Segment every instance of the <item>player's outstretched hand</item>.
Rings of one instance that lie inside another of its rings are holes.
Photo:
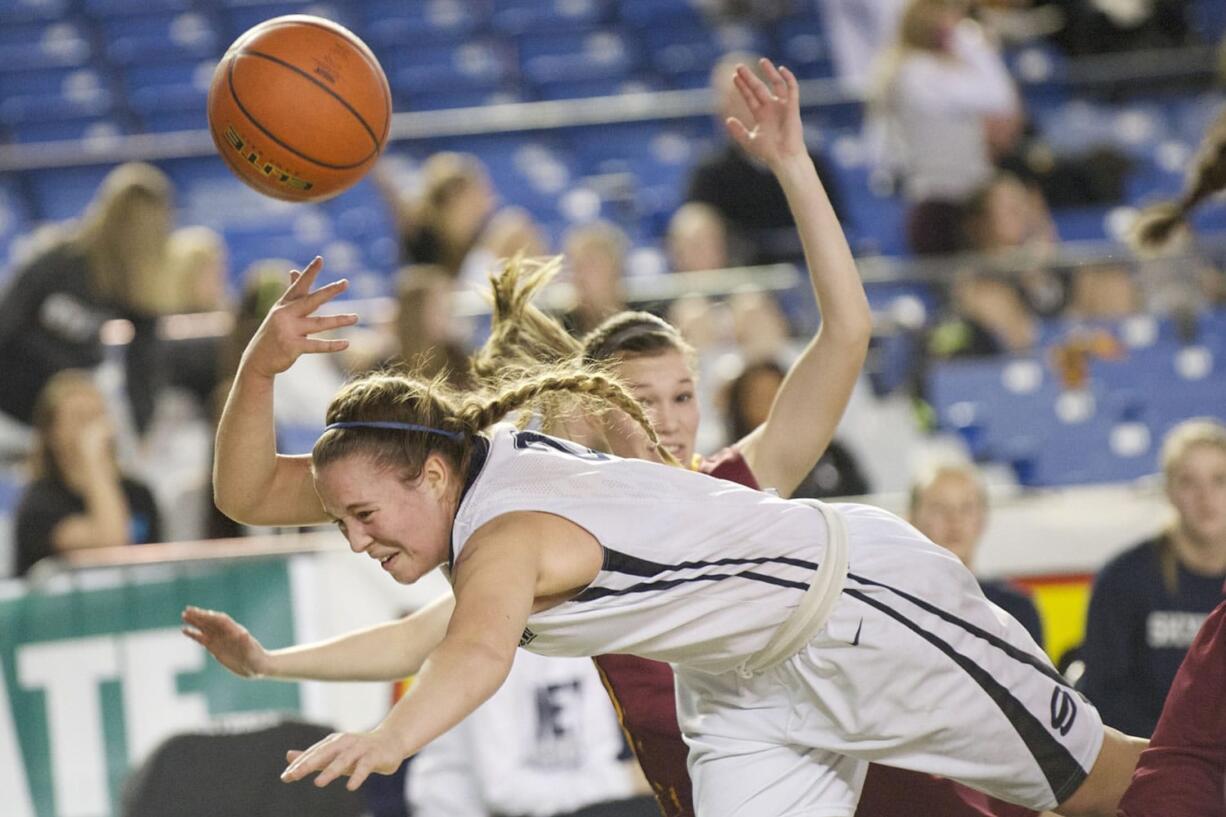
[[[295,782],[318,772],[314,782],[317,787],[322,787],[343,776],[349,776],[346,788],[352,791],[357,790],[371,773],[392,774],[401,764],[405,756],[391,735],[380,727],[370,732],[358,733],[333,733],[304,751],[287,751],[288,766],[280,778],[285,782]]]
[[[776,67],[764,57],[759,63],[770,87],[743,64],[737,64],[733,81],[752,117],[753,122],[744,122],[730,116],[725,123],[731,137],[748,153],[772,167],[788,159],[807,155],[799,109],[799,92],[797,80],[787,67]]]
[[[267,664],[268,654],[261,644],[242,626],[225,613],[188,606],[182,614],[182,633],[203,646],[225,667],[240,677],[250,678],[263,675]]]
[[[323,265],[323,259],[317,256],[303,271],[290,271],[290,285],[270,310],[244,352],[243,365],[262,375],[270,377],[286,371],[301,354],[338,352],[348,348],[348,341],[341,339],[318,339],[311,335],[355,324],[359,318],[354,313],[316,316],[315,311],[347,289],[348,281],[342,279],[312,291],[311,287]]]

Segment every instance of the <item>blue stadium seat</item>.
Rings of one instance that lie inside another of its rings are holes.
[[[389,55],[382,63],[394,93],[409,98],[418,93],[479,92],[489,93],[502,89],[513,72],[513,63],[504,45],[494,40],[476,40],[457,45],[445,45],[401,50]]]
[[[1156,470],[1156,451],[1158,440],[1146,425],[1134,422],[1120,422],[1108,416],[1096,414],[1079,423],[1050,425],[1041,445],[1030,458],[1014,462],[1020,483],[1030,486],[1055,487],[1081,484],[1129,481],[1151,474]]]
[[[192,11],[184,12],[164,12],[160,11],[141,15],[110,18],[101,22],[100,27],[108,59],[116,65],[145,64],[166,61],[186,61],[220,56],[224,44],[214,21],[204,14]]]
[[[662,83],[650,75],[637,74],[631,76],[574,80],[565,79],[536,83],[528,89],[537,100],[583,99],[659,90],[663,89]]]
[[[191,0],[82,0],[82,6],[86,13],[96,19],[118,16],[135,15],[141,15],[153,12],[182,12],[190,10],[192,6]]]
[[[668,77],[695,75],[702,77],[703,83],[707,84],[712,68],[722,55],[735,51],[766,53],[769,49],[769,42],[761,32],[749,26],[737,25],[725,25],[712,28],[705,26],[682,26],[662,25],[646,29],[643,34],[647,52],[656,70]]]
[[[1059,236],[1066,241],[1095,241],[1107,239],[1107,234],[1105,222],[1109,208],[1104,207],[1088,206],[1075,208],[1062,208],[1053,210],[1053,216]]]
[[[490,23],[493,30],[501,34],[513,36],[548,31],[566,31],[578,28],[592,28],[608,21],[611,3],[607,0],[492,0]]]
[[[68,20],[59,20],[53,22],[18,25],[6,25],[0,28],[0,72],[30,70],[46,68],[83,66],[89,61],[92,51],[88,31],[78,23]]]
[[[706,22],[698,0],[622,0],[617,4],[618,14],[622,20],[645,29],[661,25],[665,25],[679,28],[700,26]]]
[[[106,139],[135,132],[135,128],[124,118],[115,116],[72,119],[53,122],[34,122],[10,126],[8,130],[12,142],[23,144],[64,141],[82,141],[82,149],[88,152],[91,143],[99,143]]]
[[[489,17],[489,3],[478,0],[426,0],[422,2],[405,2],[401,0],[367,0],[361,4],[362,22],[360,32],[367,44],[379,54],[416,47],[420,44],[436,45],[459,43],[478,33]]]
[[[33,196],[32,206],[34,218],[41,220],[59,221],[78,217],[92,198],[98,186],[111,166],[92,165],[88,166],[51,169],[43,169],[36,173],[27,174],[26,178]]]
[[[804,15],[782,19],[774,27],[775,51],[771,56],[776,62],[784,64],[800,78],[805,79],[829,77],[833,75],[833,70],[829,45],[822,30],[820,18],[815,15]]]
[[[0,27],[32,22],[51,21],[63,18],[67,13],[69,6],[68,0],[0,0]]]
[[[142,117],[153,114],[180,112],[195,112],[200,114],[202,127],[209,85],[215,66],[214,60],[166,63],[129,66],[122,72],[127,99],[131,110]]]
[[[40,71],[0,74],[0,124],[11,126],[32,123],[95,118],[110,113],[113,101],[106,78],[91,69],[45,69]]]
[[[355,31],[359,30],[362,20],[361,13],[342,2],[328,2],[324,0],[274,0],[270,2],[251,2],[247,0],[223,0],[223,18],[226,23],[226,45],[254,26],[276,17],[295,14],[308,14],[325,18]]]
[[[640,46],[636,38],[626,29],[599,29],[576,33],[556,33],[545,35],[529,35],[520,39],[520,64],[524,77],[536,83],[564,80],[576,80],[627,77],[639,71],[642,65]]]

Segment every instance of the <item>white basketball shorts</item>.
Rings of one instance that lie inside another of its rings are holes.
[[[748,679],[732,673],[713,675],[677,667],[679,720],[688,745],[697,812],[704,817],[852,817],[869,761],[953,779],[999,798],[1038,810],[1050,809],[1073,794],[1087,776],[1101,748],[1104,727],[1096,710],[1064,681],[1023,627],[984,597],[973,575],[954,557],[900,519],[870,506],[839,504],[848,528],[850,558],[847,584],[824,629],[799,654]]]

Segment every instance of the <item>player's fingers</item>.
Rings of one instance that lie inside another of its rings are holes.
[[[288,750],[286,753],[286,760],[287,764],[291,764],[299,758],[304,752],[301,750]]]
[[[759,62],[770,84],[771,90],[775,97],[781,100],[785,100],[788,98],[789,88],[787,82],[771,61],[763,56]]]
[[[350,791],[355,791],[362,785],[373,770],[373,764],[364,757],[356,762],[350,772],[348,781],[345,787]]]
[[[302,349],[302,353],[308,354],[329,353],[342,351],[348,348],[350,342],[345,339],[325,339],[307,338]]]
[[[296,302],[296,312],[301,315],[308,315],[330,300],[346,290],[348,286],[348,279],[339,279],[320,288],[306,295]]]
[[[318,787],[323,787],[340,777],[349,774],[357,758],[357,752],[353,746],[346,749],[337,751],[316,777],[314,783]]]
[[[779,71],[786,83],[789,94],[794,98],[798,98],[799,92],[798,81],[792,71],[785,66],[780,66]]]
[[[734,117],[728,117],[725,121],[726,128],[730,136],[744,149],[748,149],[751,141],[751,134],[744,124],[738,119]]]
[[[353,313],[343,313],[341,314],[308,317],[304,319],[307,335],[353,325],[358,322],[358,315]]]
[[[323,259],[317,255],[300,273],[295,270],[291,270],[291,285],[282,297],[283,302],[297,299],[304,296],[309,292],[312,285],[323,265]]]
[[[733,82],[734,86],[750,111],[756,115],[757,111],[763,106],[758,98],[738,71],[734,76]]]
[[[747,86],[757,100],[759,105],[768,105],[772,100],[771,92],[763,82],[747,67],[742,64],[737,67],[738,75]]]
[[[204,634],[194,628],[186,627],[181,627],[182,634],[203,646],[207,646]]]

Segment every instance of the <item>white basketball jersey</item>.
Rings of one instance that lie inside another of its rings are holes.
[[[521,645],[541,655],[574,656],[628,653],[710,672],[726,672],[765,645],[775,629],[800,602],[825,552],[826,529],[819,510],[698,473],[640,460],[622,459],[585,449],[573,443],[504,424],[493,428],[485,461],[477,464],[457,513],[452,534],[452,564],[476,529],[497,516],[516,511],[548,512],[566,519],[590,532],[604,548],[603,566],[593,582],[573,599],[530,617]]]

